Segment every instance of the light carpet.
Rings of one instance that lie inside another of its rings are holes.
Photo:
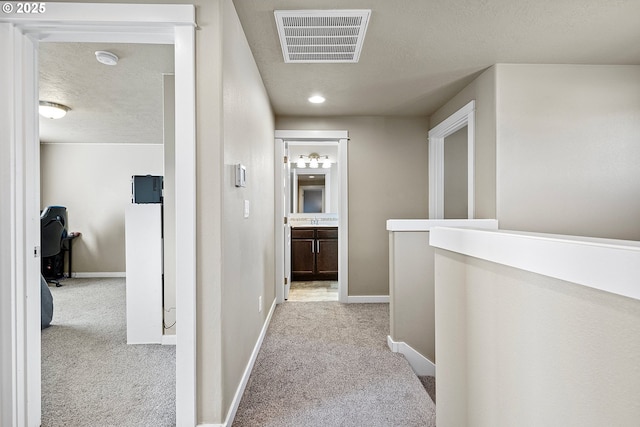
[[[299,302],[281,304],[276,309],[235,417],[234,426],[286,427],[343,426],[383,426],[424,427],[435,426],[435,406],[404,357],[389,350],[386,343],[389,327],[389,315],[388,304],[343,304],[336,302]]]
[[[52,326],[41,333],[42,353],[42,426],[99,426],[175,426],[175,347],[156,345],[126,345],[125,282],[122,278],[104,279],[66,279],[60,288],[50,287],[54,300],[54,314]]]

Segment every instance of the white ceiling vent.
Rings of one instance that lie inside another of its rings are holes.
[[[296,11],[274,11],[275,17],[285,62],[290,63],[353,63],[358,62],[371,11],[367,10],[298,10]]]

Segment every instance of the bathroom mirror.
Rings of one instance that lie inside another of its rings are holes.
[[[298,213],[325,213],[325,175],[313,175],[302,175],[298,177]]]
[[[331,212],[331,198],[332,194],[331,189],[331,169],[306,169],[292,168],[292,182],[291,189],[292,193],[291,202],[291,213],[327,213]]]

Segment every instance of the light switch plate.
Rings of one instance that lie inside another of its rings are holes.
[[[249,200],[244,200],[244,218],[248,218],[249,217],[250,209],[250,204]]]

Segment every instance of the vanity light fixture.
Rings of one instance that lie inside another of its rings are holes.
[[[305,168],[307,167],[312,168],[319,168],[321,164],[323,168],[327,169],[331,168],[331,162],[328,156],[321,156],[317,153],[314,152],[309,154],[308,156],[300,155],[299,159],[296,162],[296,168]]]
[[[324,158],[322,165],[322,168],[327,169],[331,168],[331,163],[328,156],[325,156],[325,160]]]
[[[326,99],[322,96],[320,95],[315,95],[310,97],[309,96],[308,100],[310,103],[319,104],[324,103]]]
[[[65,116],[67,112],[70,108],[64,105],[56,103],[45,101],[39,101],[39,114],[46,118],[53,119],[59,119]]]
[[[119,59],[118,56],[111,52],[107,51],[96,51],[95,54],[97,61],[105,65],[108,65],[113,66],[117,65]]]
[[[303,154],[302,156],[301,154],[298,160],[297,159],[296,166],[299,168],[306,168],[306,165]]]

